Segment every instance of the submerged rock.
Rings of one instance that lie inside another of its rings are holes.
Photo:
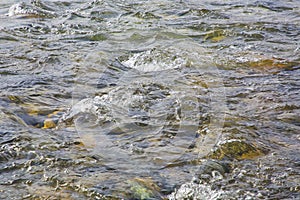
[[[226,157],[227,158],[240,160],[247,159],[251,159],[255,158],[264,154],[264,151],[255,145],[241,140],[236,139],[232,139],[224,142],[220,143],[217,147],[208,157],[214,159],[222,159]]]
[[[201,164],[197,173],[197,174],[201,175],[202,174],[211,174],[215,171],[219,172],[222,175],[229,172],[229,166],[225,163],[220,162],[213,160],[208,160],[202,163]]]
[[[18,96],[10,95],[9,95],[3,100],[6,102],[11,105],[14,109],[11,109],[9,114],[12,119],[16,121],[25,126],[31,126],[37,128],[47,129],[51,129],[56,127],[60,117],[61,117],[63,113],[62,111],[64,110],[56,109],[46,109],[42,106],[37,105],[33,103],[24,101],[23,99]]]
[[[160,188],[156,184],[151,178],[136,178],[128,182],[131,185],[130,190],[131,194],[132,192],[132,197],[135,199],[162,199],[162,197],[159,193]]]

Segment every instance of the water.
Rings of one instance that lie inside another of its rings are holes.
[[[0,85],[1,89],[0,106],[0,199],[7,199],[232,199],[297,199],[300,195],[300,159],[299,155],[300,125],[299,117],[300,97],[300,62],[300,5],[299,1],[155,1],[59,1],[10,1],[0,2]]]

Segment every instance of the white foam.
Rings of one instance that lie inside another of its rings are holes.
[[[136,69],[140,71],[146,72],[157,71],[161,71],[171,69],[175,69],[183,66],[187,63],[186,59],[176,55],[176,52],[169,52],[159,51],[155,49],[151,49],[140,53],[136,53],[130,56],[129,56],[128,60],[126,60],[122,61],[122,64],[128,67]]]
[[[187,199],[200,199],[211,200],[222,199],[226,199],[226,192],[220,189],[221,190],[216,190],[212,189],[210,185],[205,183],[202,183],[198,184],[193,182],[189,182],[182,185],[181,186],[179,189],[175,190],[172,194],[168,196],[168,199],[172,200]]]

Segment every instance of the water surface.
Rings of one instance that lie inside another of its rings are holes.
[[[96,0],[92,1],[20,1],[11,0],[0,3],[0,147],[0,199],[182,199],[186,198],[205,199],[299,199],[300,165],[299,149],[300,131],[300,84],[299,79],[300,67],[300,4],[298,0],[288,1],[175,1],[125,1]]]

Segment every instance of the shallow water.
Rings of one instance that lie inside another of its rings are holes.
[[[0,199],[185,199],[296,199],[300,197],[300,144],[300,80],[300,1],[290,1],[160,1],[72,1],[20,1],[10,0],[0,3],[0,161]]]

